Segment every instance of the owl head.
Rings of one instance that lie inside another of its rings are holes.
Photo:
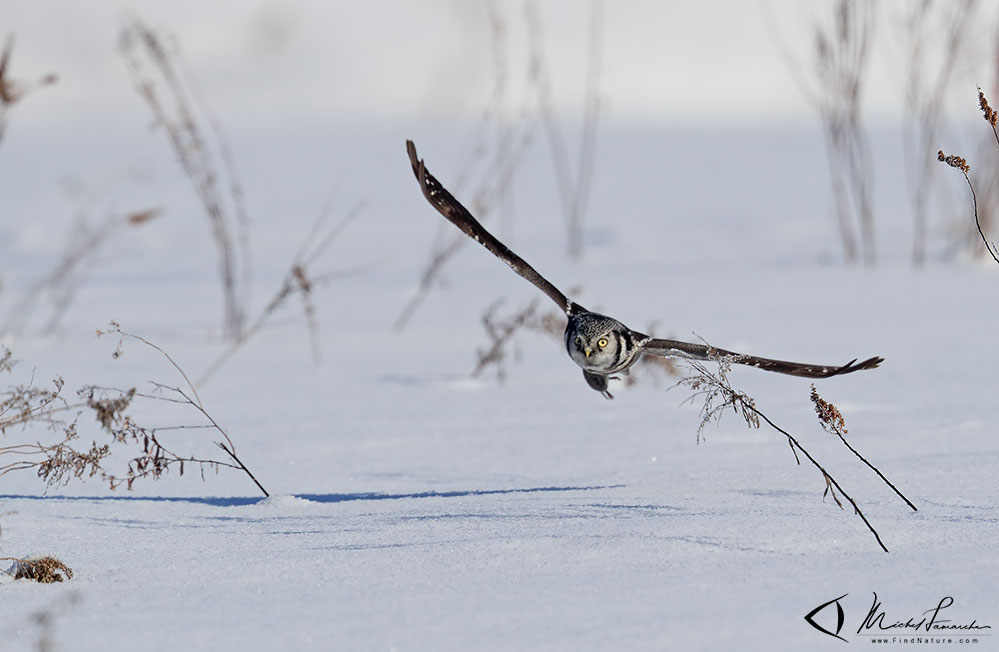
[[[623,346],[622,336],[628,329],[620,322],[611,318],[593,313],[581,313],[570,318],[565,333],[567,351],[570,357],[582,368],[603,373],[610,373],[618,370],[623,357],[619,349]]]

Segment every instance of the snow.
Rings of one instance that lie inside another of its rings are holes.
[[[465,377],[484,338],[476,317],[493,295],[532,296],[525,283],[476,247],[455,260],[448,291],[434,291],[408,330],[394,334],[388,326],[414,282],[423,251],[336,284],[319,296],[323,364],[312,365],[295,309],[247,345],[200,393],[209,411],[229,430],[242,459],[274,496],[264,500],[238,471],[138,481],[134,492],[110,492],[94,480],[48,491],[30,474],[4,476],[0,507],[4,556],[52,554],[74,568],[74,580],[53,587],[3,580],[0,595],[8,617],[0,636],[14,649],[31,649],[39,634],[30,614],[51,610],[56,643],[74,649],[288,649],[312,645],[320,649],[821,649],[842,644],[809,628],[802,616],[826,600],[848,592],[848,618],[866,614],[871,592],[900,611],[923,611],[952,594],[962,615],[987,623],[995,612],[998,446],[989,416],[999,355],[989,342],[998,314],[987,298],[996,286],[998,270],[950,264],[917,271],[895,262],[869,272],[800,262],[767,264],[751,252],[740,264],[736,245],[720,264],[675,263],[601,250],[577,269],[523,236],[523,250],[561,282],[581,269],[616,291],[585,294],[621,314],[660,317],[738,350],[816,362],[882,354],[882,369],[819,382],[820,393],[844,410],[852,442],[921,508],[915,514],[814,423],[806,381],[740,368],[732,377],[776,423],[796,434],[858,500],[892,552],[883,554],[857,518],[823,498],[819,473],[796,465],[781,435],[727,420],[696,443],[697,414],[681,393],[646,379],[606,401],[588,388],[556,339],[520,335],[521,360],[509,362],[507,385]],[[129,341],[120,360],[110,358],[116,344],[91,334],[111,316],[166,348],[190,373],[208,365],[222,344],[157,317],[186,310],[182,284],[157,288],[99,271],[56,338],[11,340],[22,374],[63,375],[70,387],[88,383],[181,382],[159,355]],[[419,242],[436,224],[413,183],[408,214],[377,217]],[[194,301],[191,320],[209,330],[218,314]],[[343,247],[379,247],[360,230],[343,236]],[[146,295],[145,303],[113,304],[118,296]],[[665,302],[653,300],[655,287],[669,287]]]
[[[820,133],[815,125],[727,125],[700,129],[617,122],[602,123],[583,262],[569,262],[548,154],[539,143],[526,158],[509,199],[483,224],[560,288],[583,287],[576,299],[643,332],[655,320],[657,335],[704,340],[734,351],[820,364],[884,355],[882,368],[815,382],[820,394],[843,410],[851,442],[920,508],[914,513],[816,422],[806,380],[737,367],[730,380],[820,460],[859,503],[892,552],[883,553],[858,517],[821,496],[826,484],[812,466],[798,466],[782,435],[770,429],[751,430],[732,415],[697,438],[698,412],[671,378],[612,385],[613,402],[590,390],[558,338],[519,333],[501,386],[489,372],[470,380],[476,349],[488,341],[478,319],[498,297],[511,312],[540,294],[480,247],[464,246],[404,331],[391,325],[415,288],[437,232],[457,233],[423,198],[405,157],[408,137],[445,187],[456,177],[469,131],[403,117],[392,123],[242,125],[231,132],[253,222],[254,315],[269,301],[336,179],[334,215],[365,199],[369,207],[337,240],[316,271],[355,270],[316,290],[321,363],[314,364],[301,306],[291,303],[198,391],[208,411],[229,433],[241,458],[272,495],[265,499],[239,471],[171,473],[112,492],[95,479],[48,489],[29,472],[0,476],[0,557],[55,555],[75,571],[72,581],[46,586],[0,576],[0,650],[33,650],[46,635],[56,650],[271,650],[304,648],[362,650],[838,650],[843,643],[808,626],[804,614],[841,594],[850,644],[876,593],[891,617],[917,616],[952,595],[948,618],[996,626],[999,602],[999,445],[994,426],[998,267],[936,257],[922,269],[911,269],[905,187],[897,164],[878,167],[877,224],[881,262],[874,270],[839,265]],[[145,172],[100,200],[97,214],[163,205],[167,212],[141,229],[120,233],[87,270],[86,280],[56,332],[42,335],[43,310],[25,333],[1,335],[20,363],[0,386],[62,376],[69,391],[90,383],[151,391],[150,382],[184,384],[162,356],[133,340],[113,359],[117,338],[93,336],[111,320],[163,347],[194,379],[224,351],[214,253],[204,218],[137,98],[132,115],[115,126],[130,136],[95,154],[89,139],[71,129],[20,131],[15,106],[0,148],[0,178],[11,185],[0,215],[0,323],[25,288],[56,264],[72,203],[59,198],[59,181],[99,156],[98,172],[133,162]],[[196,421],[197,415],[146,402],[135,415],[158,427]],[[208,431],[165,433],[176,450],[213,453]],[[894,131],[875,131],[875,150],[883,163],[901,155]],[[49,437],[43,428],[0,435],[0,445]],[[86,412],[80,418],[82,441],[104,438]],[[120,472],[128,458],[123,448],[107,462]],[[973,649],[989,649],[995,639],[984,629]]]

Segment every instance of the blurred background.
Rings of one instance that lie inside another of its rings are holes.
[[[435,0],[426,2],[142,2],[40,3],[12,0],[5,4],[2,34],[7,49],[0,166],[0,326],[5,336],[57,329],[75,312],[91,328],[85,306],[126,319],[149,314],[147,298],[159,286],[217,305],[224,265],[215,227],[226,224],[232,240],[230,277],[246,322],[262,309],[299,253],[350,214],[358,217],[315,257],[320,272],[362,274],[401,312],[451,235],[420,199],[402,144],[412,137],[431,170],[514,246],[530,243],[531,262],[591,288],[587,267],[625,261],[681,271],[707,266],[767,264],[916,267],[979,259],[985,254],[970,214],[969,196],[960,173],[935,162],[937,149],[967,156],[978,179],[983,221],[990,228],[996,151],[977,105],[977,86],[995,91],[997,13],[993,3],[963,2],[569,2]],[[211,337],[234,337],[235,331],[207,307],[190,325]],[[215,185],[216,216],[197,185]],[[429,293],[450,276],[444,269],[428,283]],[[328,226],[311,230],[325,210]],[[49,287],[62,267],[62,287]]]

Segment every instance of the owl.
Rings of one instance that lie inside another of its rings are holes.
[[[824,378],[878,367],[884,358],[875,356],[859,362],[855,359],[843,365],[817,365],[792,362],[741,354],[707,345],[676,340],[655,338],[632,329],[616,319],[590,311],[570,299],[526,262],[486,230],[463,205],[454,198],[426,168],[423,160],[419,159],[413,141],[407,141],[406,146],[412,169],[427,201],[449,221],[549,297],[567,317],[564,341],[569,358],[579,366],[588,385],[609,399],[613,397],[608,390],[609,380],[626,371],[644,355],[706,360],[723,356],[735,363],[754,367],[768,371],[810,378]]]

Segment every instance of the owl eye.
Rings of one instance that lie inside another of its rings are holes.
[[[603,348],[607,346],[608,344],[608,339],[606,338],[600,338],[597,343],[598,347]]]
[[[574,341],[574,343],[578,346],[582,344],[582,341],[580,336],[577,336]]]

